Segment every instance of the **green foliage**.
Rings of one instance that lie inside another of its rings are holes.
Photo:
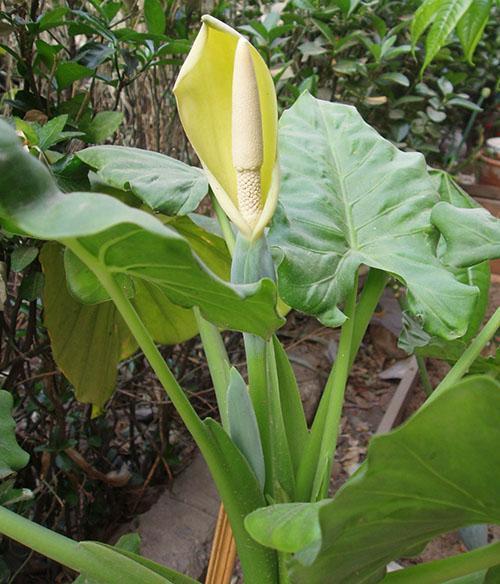
[[[423,407],[402,426],[386,435],[375,437],[370,444],[366,461],[329,503],[278,506],[260,510],[249,516],[245,524],[255,538],[263,544],[295,554],[292,566],[292,581],[309,583],[330,581],[357,584],[361,578],[367,582],[381,582],[385,566],[390,560],[416,553],[434,536],[465,525],[500,521],[500,510],[496,487],[498,483],[499,455],[494,436],[498,434],[497,412],[500,405],[500,386],[487,377],[472,377],[445,391],[428,405]]]
[[[145,0],[144,5],[144,11],[147,28],[150,33],[159,34],[164,34],[166,23],[165,15],[163,11],[162,3],[158,0]]]
[[[63,247],[55,243],[44,244],[41,257],[45,278],[43,299],[44,303],[44,321],[50,336],[53,354],[57,364],[74,387],[77,398],[81,401],[96,404],[100,409],[115,389],[118,363],[136,350],[137,345],[116,308],[111,302],[89,305],[83,304],[74,298],[67,288],[63,259]]]
[[[5,506],[29,499],[33,496],[29,490],[15,488],[15,473],[27,465],[29,460],[29,455],[18,445],[15,434],[16,424],[12,417],[13,399],[12,395],[7,391],[0,390],[0,504]]]
[[[457,33],[459,38],[465,55],[468,61],[473,65],[473,57],[477,46],[480,41],[489,18],[493,7],[493,0],[476,0],[471,4],[469,8],[459,21],[457,25]]]
[[[494,259],[500,255],[500,221],[494,217],[484,209],[480,208],[474,209],[459,209],[444,201],[435,206],[432,212],[432,221],[440,230],[447,243],[447,248],[442,260],[457,267],[462,267],[478,263],[485,258]],[[462,233],[460,239],[455,236],[456,232]]]
[[[430,212],[436,202],[436,194],[423,159],[419,154],[401,153],[366,124],[355,110],[343,105],[324,102],[305,94],[282,118],[280,130],[281,149],[280,158],[283,170],[281,201],[284,210],[275,217],[269,237],[277,255],[280,294],[290,306],[314,315],[329,326],[337,326],[345,319],[337,305],[345,300],[354,285],[356,272],[361,264],[385,270],[400,279],[408,288],[409,305],[428,331],[445,338],[453,339],[464,335],[476,299],[477,289],[459,283],[435,255],[435,239],[437,235],[430,222]],[[311,271],[311,253],[316,260]]]
[[[276,294],[273,282],[264,280],[257,284],[234,287],[212,274],[192,252],[186,240],[152,216],[127,206],[111,197],[94,193],[76,193],[67,198],[57,190],[48,171],[32,157],[22,150],[15,135],[6,125],[2,124],[1,148],[4,153],[1,163],[1,185],[7,185],[16,177],[27,177],[16,181],[16,189],[1,188],[7,193],[0,206],[0,215],[10,229],[23,232],[42,239],[59,240],[85,256],[91,268],[78,273],[79,285],[84,286],[89,278],[94,279],[92,272],[120,274],[127,280],[134,277],[158,285],[173,303],[186,307],[199,306],[203,314],[220,326],[250,331],[265,337],[270,335],[282,322],[275,309]],[[20,199],[30,202],[29,207],[19,208],[16,203]]]
[[[484,319],[489,299],[490,279],[490,273],[489,262],[484,262],[463,268],[450,267],[459,281],[477,287],[479,292],[474,310],[469,319],[467,331],[463,337],[452,341],[448,341],[426,333],[418,322],[407,313],[403,318],[403,332],[399,340],[400,346],[409,353],[416,353],[421,356],[443,359],[450,363],[456,362],[464,351],[468,343],[477,333]],[[457,185],[449,175],[442,171],[432,170],[431,175],[434,179],[441,201],[460,209],[480,209],[479,205]],[[495,376],[500,375],[500,351],[497,356],[489,357],[479,356],[471,368],[471,373],[489,373]],[[438,254],[440,258],[445,254],[447,249],[445,237],[446,225],[444,225],[438,246]],[[463,237],[461,230],[454,228],[450,239],[460,241]]]
[[[13,403],[12,395],[6,391],[0,391],[0,479],[7,477],[13,472],[22,468],[28,463],[29,455],[17,444],[15,436],[15,423],[11,414]]]
[[[285,5],[275,5],[272,12],[259,18],[258,11],[247,8],[246,15],[251,22],[240,28],[260,49],[270,65],[277,83],[278,101],[282,108],[290,106],[305,89],[323,99],[355,105],[366,121],[372,125],[384,136],[402,147],[432,155],[429,160],[442,161],[460,140],[460,132],[466,125],[469,114],[468,109],[476,107],[483,87],[495,87],[497,81],[498,55],[496,43],[495,11],[491,16],[477,47],[475,69],[465,62],[457,39],[451,35],[448,45],[439,52],[420,78],[419,73],[425,59],[425,52],[420,42],[412,49],[409,23],[422,2],[381,0],[373,3],[341,2],[336,3],[314,2],[296,2]],[[443,94],[440,87],[451,82],[451,90]],[[491,111],[493,100],[489,98],[482,106]]]
[[[469,62],[472,63],[472,58],[477,45],[481,37],[489,17],[493,4],[492,0],[425,0],[418,9],[413,18],[411,28],[412,41],[414,45],[429,26],[430,28],[425,42],[426,54],[422,69],[424,71],[447,41],[452,31],[457,30],[464,53]]]
[[[44,317],[54,356],[81,399],[101,408],[116,384],[117,365],[140,346],[206,458],[231,522],[247,581],[286,582],[303,582],[423,582],[443,582],[476,570],[459,582],[495,582],[498,545],[383,577],[387,561],[417,552],[432,536],[463,525],[500,521],[497,491],[499,463],[493,443],[498,430],[498,358],[479,355],[499,322],[493,318],[472,344],[486,310],[489,276],[486,258],[500,255],[499,222],[477,208],[445,173],[429,172],[420,154],[400,152],[366,124],[353,108],[318,100],[305,93],[283,117],[280,144],[283,203],[270,231],[282,297],[293,307],[318,317],[329,326],[343,324],[338,354],[310,434],[307,426],[293,369],[274,332],[283,320],[277,315],[276,273],[265,237],[252,243],[238,236],[233,259],[209,219],[192,214],[208,191],[205,172],[160,154],[116,146],[99,146],[72,153],[84,143],[102,143],[119,131],[127,137],[132,114],[124,90],[147,78],[157,122],[171,81],[165,83],[165,64],[173,72],[193,40],[194,9],[159,0],[145,0],[142,10],[121,1],[95,0],[78,5],[21,9],[0,12],[0,34],[16,40],[0,46],[14,64],[14,85],[4,96],[26,151],[9,127],[0,121],[0,212],[11,268],[22,280],[16,305],[28,300],[28,332],[35,337],[42,287]],[[496,82],[489,17],[492,1],[448,0],[360,2],[356,0],[299,0],[271,5],[245,2],[238,12],[220,2],[212,10],[249,23],[238,28],[256,43],[276,79],[280,109],[289,105],[306,90],[322,98],[356,105],[364,117],[401,148],[420,149],[455,163],[462,141],[449,132],[490,106],[483,88]],[[348,372],[389,274],[408,288],[407,347],[458,363],[439,390],[410,421],[390,435],[374,438],[366,462],[332,500],[297,504],[292,501],[318,498],[326,489]],[[81,572],[80,582],[195,582],[139,556],[136,539],[119,543],[119,550],[94,542],[72,542],[0,509],[0,531]],[[224,428],[214,420],[201,421],[155,344],[176,344],[194,336],[200,327],[205,350],[223,411]],[[217,327],[244,331],[250,392],[229,359]],[[63,450],[76,445],[75,433],[62,430],[42,450],[54,453],[63,478],[75,470]],[[0,504],[10,504],[27,496],[10,479],[0,484]],[[359,303],[356,297],[360,264],[371,266]],[[455,30],[469,63],[476,54],[477,72],[461,59]],[[449,387],[468,372],[486,371],[490,377],[473,377]],[[96,96],[104,93],[114,101],[102,112]],[[160,150],[162,127],[148,120]],[[35,401],[46,404],[45,392],[29,386]],[[20,353],[28,355],[29,345],[8,340]],[[232,232],[219,216],[231,250]],[[250,513],[247,523],[258,544],[244,530],[243,519]],[[189,159],[190,149],[168,144]],[[55,415],[64,417],[65,406],[58,402]],[[55,241],[37,246],[27,238]],[[418,43],[426,31],[425,53]],[[168,136],[177,135],[170,122]]]

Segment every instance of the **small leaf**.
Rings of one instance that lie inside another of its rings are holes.
[[[424,0],[415,13],[411,23],[411,32],[412,44],[415,45],[421,36],[432,22],[434,18],[439,5],[443,0]]]
[[[256,417],[252,402],[250,398],[247,386],[238,371],[233,366],[230,371],[230,377],[227,395],[227,401],[229,428],[229,432],[233,441],[245,456],[254,472],[259,482],[261,489],[264,489],[265,481],[265,467],[263,451]]]
[[[118,128],[123,120],[124,116],[122,112],[108,111],[103,111],[96,114],[94,118],[87,123],[81,123],[80,128],[86,133],[85,140],[88,142],[98,144],[102,143],[114,133]]]
[[[50,120],[38,129],[38,146],[43,152],[55,144],[60,141],[62,133],[67,122],[68,115],[64,114],[56,117]]]
[[[436,123],[439,123],[445,120],[447,116],[445,112],[441,111],[438,111],[433,108],[429,106],[426,108],[426,112],[430,120]]]
[[[59,64],[56,70],[55,77],[59,89],[65,89],[71,86],[74,82],[93,75],[94,71],[91,69],[75,62],[64,62]]]
[[[16,424],[12,417],[11,412],[13,405],[13,397],[8,391],[0,390],[0,478],[3,478],[26,466],[29,460],[29,456],[17,443],[15,433]]]
[[[11,255],[11,269],[16,272],[20,272],[34,261],[38,255],[39,251],[37,247],[31,246],[23,246],[14,249]]]
[[[253,512],[245,518],[245,526],[254,539],[263,545],[289,553],[295,553],[311,546],[316,547],[321,540],[321,530],[319,522],[319,509],[329,501],[325,500],[317,503],[294,503],[270,506]]]
[[[148,32],[155,34],[163,34],[166,26],[166,20],[162,4],[160,0],[144,0],[144,13]]]
[[[38,272],[32,272],[28,274],[24,277],[20,287],[19,291],[21,298],[29,302],[33,302],[42,296],[43,289],[44,285],[44,281],[43,274],[37,271]]]
[[[65,6],[59,6],[47,11],[40,16],[37,22],[40,32],[59,26],[64,23],[65,15],[70,11],[69,7]]]
[[[392,82],[396,83],[405,87],[410,87],[410,82],[407,76],[403,74],[396,72],[388,72],[390,73],[385,73],[379,77],[379,82]]]
[[[448,105],[454,105],[468,109],[472,111],[480,112],[484,110],[476,104],[466,99],[458,97],[453,97],[455,98],[451,98],[448,102]]]
[[[82,65],[91,69],[95,69],[109,58],[115,52],[115,48],[110,44],[106,44],[90,41],[79,48],[75,60]]]

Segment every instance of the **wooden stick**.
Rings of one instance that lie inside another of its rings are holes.
[[[229,521],[222,504],[221,503],[219,510],[211,552],[205,584],[229,584],[234,570],[234,566],[236,558],[236,547]]]

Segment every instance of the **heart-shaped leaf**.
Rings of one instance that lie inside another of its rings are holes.
[[[438,234],[430,222],[430,213],[438,197],[422,156],[416,153],[403,153],[377,134],[352,107],[318,100],[305,93],[282,117],[280,129],[280,160],[282,169],[281,210],[275,217],[270,231],[271,243],[277,256],[280,294],[288,305],[315,316],[328,326],[338,326],[345,318],[338,307],[354,286],[356,272],[362,263],[391,273],[408,287],[409,307],[419,318],[428,332],[450,339],[462,336],[466,330],[470,313],[476,300],[477,288],[460,283],[440,262],[435,251]]]
[[[208,191],[208,183],[205,173],[201,170],[159,153],[133,148],[117,146],[96,146],[78,152],[77,156],[86,164],[96,171],[100,180],[108,186],[124,190],[129,190],[152,208],[168,215],[183,215],[194,211]]]
[[[15,133],[6,123],[0,123],[0,219],[9,230],[28,234],[33,237],[60,241],[85,258],[85,262],[92,271],[112,277],[118,275],[147,281],[160,287],[172,303],[188,308],[198,306],[206,319],[221,327],[250,332],[267,338],[282,322],[276,311],[276,290],[272,280],[264,279],[255,284],[235,286],[224,281],[211,272],[191,249],[186,239],[151,215],[129,207],[112,197],[96,193],[74,193],[66,196],[58,190],[48,170],[38,161],[23,150]]]
[[[292,583],[370,584],[382,581],[386,564],[395,559],[414,554],[435,536],[468,525],[480,523],[500,523],[500,452],[498,445],[500,438],[500,384],[485,376],[474,376],[444,390],[395,431],[373,438],[368,450],[367,460],[331,501],[323,504],[311,503],[309,513],[302,504],[279,506],[258,510],[247,518],[246,525],[255,539],[264,545],[296,554],[292,562]],[[297,517],[308,517],[298,522]]]

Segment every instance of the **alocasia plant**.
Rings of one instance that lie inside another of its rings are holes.
[[[500,325],[500,310],[475,337],[484,313],[489,274],[483,260],[499,256],[500,222],[442,186],[418,153],[402,153],[367,125],[353,107],[320,101],[305,93],[282,117],[278,136],[276,101],[271,75],[257,52],[243,37],[219,21],[206,17],[174,89],[182,122],[205,170],[194,169],[161,155],[112,146],[91,148],[78,153],[78,159],[95,172],[90,183],[109,194],[90,192],[61,193],[49,170],[23,150],[13,130],[0,121],[0,221],[10,231],[49,241],[40,255],[46,277],[46,319],[56,358],[82,398],[102,407],[115,380],[107,377],[104,393],[96,393],[92,377],[140,347],[205,457],[230,520],[246,583],[297,583],[372,584],[379,582],[443,583],[472,573],[477,581],[493,581],[500,559],[500,544],[386,575],[388,562],[416,552],[435,535],[473,523],[500,522],[498,441],[499,437],[500,386],[493,376],[466,376]],[[354,358],[389,276],[406,288],[409,314],[423,337],[453,348],[455,365],[423,406],[403,426],[372,441],[366,461],[331,500],[327,498],[345,387]],[[125,551],[92,542],[74,543],[0,507],[0,531],[100,582],[194,582],[189,578]],[[285,351],[275,333],[283,321],[284,304],[278,296],[291,307],[316,317],[327,326],[341,326],[338,352],[311,429],[306,424],[297,382]],[[179,342],[199,331],[217,396],[221,422],[199,418],[154,343]],[[86,360],[66,346],[60,331],[84,346],[97,331],[109,337],[108,354],[101,354],[85,377]],[[243,332],[249,381],[231,364],[219,330],[225,328]],[[208,185],[225,244],[206,219],[192,213]],[[370,268],[359,295],[359,271],[361,264]],[[66,321],[54,308],[58,292]]]

